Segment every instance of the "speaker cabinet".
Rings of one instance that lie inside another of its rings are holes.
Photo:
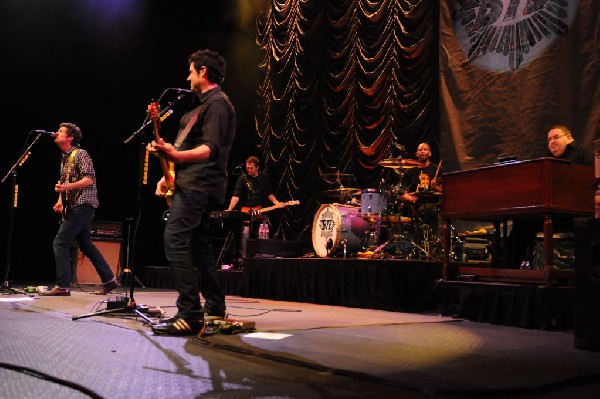
[[[122,241],[120,240],[115,240],[92,238],[94,244],[102,254],[106,260],[114,274],[118,278],[120,269]],[[78,250],[76,260],[77,258],[76,266],[75,281],[79,284],[101,284],[102,282],[91,261],[82,252]]]

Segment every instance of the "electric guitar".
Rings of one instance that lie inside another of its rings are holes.
[[[175,188],[174,182],[175,178],[175,172],[174,163],[170,162],[163,158],[159,157],[161,168],[167,189],[165,196],[166,202],[170,206],[172,202]],[[153,132],[155,141],[159,141],[161,138],[159,134],[160,124],[161,121],[158,103],[154,102],[148,105],[148,112],[153,123]]]
[[[264,213],[268,212],[274,209],[281,208],[277,204],[272,206],[263,208],[259,206],[253,207],[241,207],[241,211],[245,213],[249,213],[253,218],[257,218]],[[279,203],[285,207],[293,205],[298,205],[300,202],[297,200],[291,200],[291,201]]]
[[[68,212],[68,198],[67,191],[63,191],[59,193],[60,200],[62,205],[61,213],[61,217],[63,221],[65,220]],[[63,183],[59,179],[58,183],[59,185]]]
[[[66,218],[67,214],[69,210],[69,195],[68,191],[61,191],[59,195],[60,201],[62,206],[61,211],[61,218],[63,222]],[[76,147],[70,154],[67,160],[67,168],[66,173],[65,180],[63,181],[59,179],[58,185],[63,184],[69,182],[71,171],[72,164],[75,157],[78,151]]]

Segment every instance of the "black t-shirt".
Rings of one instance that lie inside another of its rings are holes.
[[[403,180],[403,184],[409,193],[414,193],[421,183],[427,183],[426,187],[423,191],[431,190],[431,181],[436,175],[438,164],[432,163],[430,163],[427,167],[423,168],[416,167],[408,169],[404,172]],[[426,196],[419,198],[419,202],[426,201],[424,202],[437,201],[438,198],[434,196]],[[441,185],[441,178],[442,170],[439,170],[437,178],[437,184]]]
[[[565,159],[577,164],[590,165],[594,165],[594,155],[591,149],[586,148],[581,146],[574,141],[567,145],[563,154],[557,159]],[[548,153],[548,157],[554,157],[549,151]]]
[[[268,177],[265,173],[259,172],[258,176],[254,177],[247,174],[244,174],[239,177],[234,188],[233,196],[239,197],[240,200],[237,207],[250,207],[252,208],[258,206],[264,207],[269,205],[268,197],[274,191]]]
[[[176,149],[181,150],[187,150],[195,148],[203,144],[207,145],[211,150],[211,155],[209,161],[202,163],[176,163],[176,178],[175,183],[176,189],[183,188],[205,192],[212,199],[218,203],[224,203],[228,179],[227,166],[230,152],[235,135],[236,123],[236,117],[235,110],[229,99],[219,86],[204,93],[198,94],[194,107],[180,119],[179,136],[200,106],[197,120],[186,137]]]

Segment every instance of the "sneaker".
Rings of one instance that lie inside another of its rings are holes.
[[[107,295],[111,291],[116,288],[120,286],[115,277],[112,280],[106,283],[104,283],[102,289],[98,291],[95,291],[94,294],[99,295]]]
[[[226,317],[226,312],[225,310],[219,311],[215,311],[211,309],[204,307],[202,307],[202,312],[204,313],[205,317],[205,318],[218,319],[225,319]]]
[[[169,321],[154,325],[151,327],[152,331],[156,334],[179,335],[196,335],[200,333],[203,329],[204,325],[204,319],[194,320],[186,320],[182,318],[178,318],[175,320],[169,320]]]
[[[56,286],[50,290],[43,292],[41,292],[37,295],[44,296],[70,296],[70,289],[68,288],[63,288]]]

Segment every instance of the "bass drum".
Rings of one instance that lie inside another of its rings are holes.
[[[362,217],[359,207],[350,206],[339,204],[322,204],[315,216],[313,224],[312,237],[313,246],[317,255],[321,257],[334,256],[343,252],[344,246],[344,240],[346,240],[346,250],[347,254],[356,252],[366,243],[371,227],[369,222]]]

